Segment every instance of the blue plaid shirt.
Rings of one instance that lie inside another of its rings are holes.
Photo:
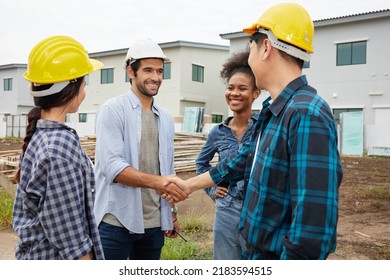
[[[336,229],[338,218],[338,191],[342,178],[342,170],[337,145],[337,133],[331,110],[325,101],[317,95],[315,89],[309,86],[304,75],[291,82],[271,104],[269,97],[264,103],[251,141],[243,146],[236,157],[223,162],[209,172],[215,184],[222,180],[239,180],[245,177],[247,189],[239,227],[251,251],[242,258],[257,259],[277,258],[284,259],[325,259],[336,248]]]
[[[77,259],[92,251],[95,259],[104,259],[102,247],[93,211],[95,182],[92,164],[81,148],[77,134],[74,130],[60,123],[44,120],[38,120],[37,129],[30,141],[20,164],[21,168],[20,183],[17,188],[13,212],[13,227],[20,239],[16,249],[16,259]]]

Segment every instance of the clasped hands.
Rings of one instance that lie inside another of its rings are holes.
[[[160,177],[161,179],[161,183],[160,187],[156,190],[162,197],[163,199],[167,200],[171,204],[179,202],[185,200],[192,192],[185,181],[175,175],[167,175],[169,176],[164,176]]]

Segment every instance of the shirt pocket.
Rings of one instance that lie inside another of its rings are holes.
[[[230,146],[232,145],[224,144],[219,146],[218,145],[218,150],[219,160],[222,160],[226,158],[230,155]]]

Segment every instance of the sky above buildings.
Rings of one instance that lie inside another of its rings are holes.
[[[240,31],[255,22],[266,9],[273,5],[285,1],[265,0],[197,0],[193,1],[183,0],[35,0],[0,0],[0,65],[12,63],[27,63],[28,55],[35,44],[46,37],[54,35],[68,35],[81,42],[89,52],[94,52],[125,48],[129,47],[133,41],[148,37],[159,43],[181,40],[224,45],[230,44],[227,40],[221,39],[220,34]],[[390,9],[390,2],[386,0],[372,0],[363,2],[354,0],[303,0],[287,2],[297,2],[307,9],[313,20],[317,20],[381,10]]]

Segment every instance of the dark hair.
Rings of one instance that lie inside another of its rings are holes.
[[[130,64],[130,60],[129,59],[127,63],[129,67],[131,67],[132,70],[134,74],[134,76],[137,76],[137,72],[139,68],[141,63],[141,59],[139,59],[135,60],[132,64]],[[130,84],[132,84],[132,80],[129,76],[130,80],[129,78],[130,81]]]
[[[41,110],[48,110],[55,107],[59,107],[65,105],[75,98],[79,94],[79,90],[84,80],[84,76],[77,79],[72,81],[63,89],[58,93],[47,96],[39,97],[34,97],[34,102],[36,106],[32,109],[30,111],[27,116],[28,122],[26,129],[26,134],[22,148],[21,158],[22,158],[34,133],[35,133],[37,121],[41,118]],[[54,84],[47,84],[36,86],[33,84],[31,84],[31,90],[36,91],[44,90],[49,88]],[[20,181],[20,166],[15,175],[15,180],[18,184]]]
[[[303,67],[304,62],[303,60],[290,55],[287,53],[281,50],[277,49],[283,58],[289,61],[293,62],[299,66],[301,70]],[[265,39],[269,37],[265,34],[259,32],[255,32],[251,37],[251,40],[256,41],[254,42],[258,45],[260,45],[264,40]],[[284,41],[280,41],[286,44],[290,45],[292,45]],[[297,48],[299,48],[296,46],[292,46]]]
[[[244,73],[248,75],[251,79],[252,84],[254,89],[257,89],[256,84],[255,77],[248,63],[249,53],[250,53],[248,49],[244,51],[238,52],[229,57],[228,59],[223,65],[220,75],[224,80],[228,82],[233,75],[237,73]]]

